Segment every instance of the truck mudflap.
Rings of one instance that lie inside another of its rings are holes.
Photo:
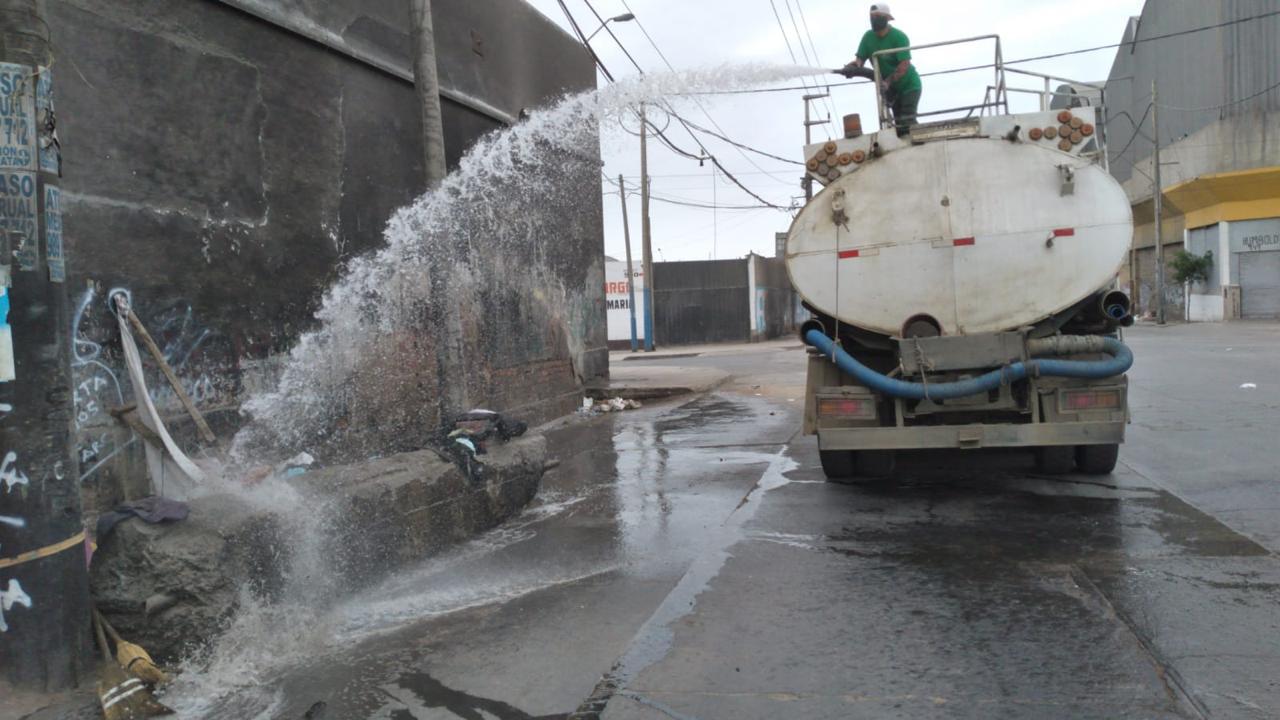
[[[820,450],[902,450],[925,449],[975,449],[982,448],[1104,445],[1124,443],[1125,421],[1060,422],[1027,424],[982,424],[898,427],[820,428],[817,433]]]

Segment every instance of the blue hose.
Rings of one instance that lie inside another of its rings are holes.
[[[1102,379],[1117,376],[1127,371],[1133,364],[1133,353],[1122,343],[1112,338],[1103,338],[1103,351],[1112,357],[1102,360],[1076,361],[1048,359],[1014,363],[973,378],[959,381],[927,384],[890,378],[860,363],[841,348],[837,347],[832,339],[818,329],[809,329],[804,336],[805,341],[833,360],[841,370],[873,390],[895,397],[910,399],[948,400],[983,393],[999,387],[1003,383],[1010,383],[1026,378],[1031,371],[1040,376],[1050,376],[1092,379]]]

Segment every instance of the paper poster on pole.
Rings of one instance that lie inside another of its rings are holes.
[[[0,63],[0,171],[36,171],[36,162],[34,148],[34,94],[30,85],[30,67],[11,63]]]
[[[38,163],[40,171],[60,175],[61,155],[57,134],[51,68],[39,67],[36,81],[35,112]]]
[[[65,261],[62,230],[61,193],[58,187],[46,184],[44,196],[46,254],[50,282],[65,282]]]
[[[36,166],[34,130],[34,93],[30,81],[31,70],[27,66],[10,63],[0,63],[0,233],[4,234],[0,247],[6,247],[14,257],[20,270],[34,270],[37,265],[38,230],[35,170]]]

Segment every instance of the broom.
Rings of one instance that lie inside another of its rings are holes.
[[[97,687],[105,720],[137,720],[156,716],[173,714],[173,710],[157,702],[140,679],[131,676],[116,662],[112,660],[100,616],[95,610],[94,625],[97,643],[105,661],[103,665]]]
[[[95,609],[95,613],[99,621],[116,646],[116,658],[119,664],[134,675],[153,686],[163,685],[169,681],[169,676],[158,667],[145,649],[139,645],[125,641],[121,637],[107,620]]]

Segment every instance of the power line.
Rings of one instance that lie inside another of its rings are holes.
[[[1158,103],[1159,108],[1177,111],[1192,112],[1201,112],[1222,110],[1233,106],[1256,98],[1266,94],[1280,87],[1280,83],[1276,83],[1260,91],[1248,96],[1227,102],[1223,104],[1198,108],[1185,108]]]
[[[787,9],[797,40],[806,61],[812,68],[819,65],[816,48],[813,42],[811,33],[809,33],[809,44],[813,50],[812,59],[806,49],[804,39],[801,35],[800,28],[796,21],[795,15],[792,10],[791,0],[784,0],[784,4]],[[827,123],[833,131],[835,127],[834,122],[835,111],[829,100],[829,91],[823,99],[824,106],[828,109]],[[814,80],[815,88],[819,86],[820,82],[816,76],[811,76]],[[800,8],[800,0],[795,0],[796,7]],[[807,22],[805,26],[807,31]]]
[[[1238,19],[1144,38],[1138,38],[1125,42],[1102,45],[1011,60],[1003,61],[1004,66],[1034,62],[1135,45],[1178,37],[1268,18],[1280,15],[1280,9]],[[802,81],[802,86],[798,86],[736,90],[702,91],[680,93],[686,95],[721,95],[766,93],[809,90],[809,86]],[[937,76],[977,70],[995,68],[994,62],[945,70],[921,73],[921,77]],[[827,87],[841,87],[864,84],[870,84],[865,79],[846,82],[838,82],[827,85]]]
[[[586,37],[570,12],[564,0],[557,0],[558,4],[562,10],[575,33],[586,48],[594,61],[595,64],[610,83],[615,81],[612,75],[605,66],[592,47],[586,41]]]
[[[1146,110],[1140,120],[1135,123],[1135,131],[1122,150],[1114,154],[1117,157],[1122,157],[1140,134],[1145,137],[1141,131],[1142,126],[1154,106],[1152,103],[1148,103]],[[1154,144],[1156,140],[1149,138]]]
[[[682,118],[674,113],[672,113],[673,116],[682,121],[694,129],[721,140],[731,145],[757,154],[772,159],[790,164],[799,165],[804,165],[804,163],[799,161],[770,153],[745,145],[713,131],[702,127],[689,120]],[[768,171],[762,171],[764,174],[772,176]]]
[[[714,202],[708,203],[688,198],[681,198],[677,196],[668,196],[650,191],[650,199],[676,205],[704,209],[738,211],[776,209],[771,205],[760,204],[748,205],[725,205]],[[621,191],[617,181],[602,173],[602,178],[619,191],[604,191],[604,194],[615,195]],[[636,194],[632,192],[628,194]]]
[[[798,65],[799,61],[793,48],[788,34],[779,12],[776,6],[775,0],[769,0],[779,30],[783,37],[789,55],[793,63]],[[803,77],[800,80],[806,92],[811,89]],[[796,41],[799,42],[799,36]]]
[[[821,66],[821,62],[818,57],[816,45],[809,27],[801,4],[801,0],[795,0],[796,7],[799,14],[811,47],[813,51],[815,65]],[[827,93],[828,97],[824,100],[831,112],[833,119],[836,114],[835,108],[829,96],[829,90]],[[834,125],[833,120],[833,129],[836,129]]]
[[[800,62],[793,48],[777,7],[775,0],[769,0],[777,25],[782,36],[792,62],[798,65]],[[795,22],[794,14],[791,14],[789,2],[787,8],[792,21],[793,27],[796,27],[796,40],[806,61],[812,64],[808,59],[808,54]],[[817,94],[818,86],[811,88],[805,79],[801,76],[800,81],[807,93]],[[829,114],[827,124],[833,124],[833,117]],[[829,86],[826,94],[829,94]],[[827,137],[830,138],[830,132]]]
[[[765,155],[766,153],[737,142],[728,140],[726,131],[719,124],[698,98],[694,97],[694,102],[712,125],[721,134],[717,136],[735,146],[746,161],[757,169],[776,180],[782,181],[755,162],[741,150],[745,149]],[[675,72],[675,68],[642,23],[639,17],[632,10],[626,0],[622,0],[623,7],[631,13],[635,22],[645,38],[669,70]],[[671,113],[670,107],[665,105],[664,109]]]
[[[760,202],[776,209],[786,211],[790,209],[770,202],[748,188],[723,166],[719,160],[707,150],[705,146],[694,134],[692,130],[677,117],[686,131],[707,157],[728,178],[744,192]],[[607,28],[607,24],[591,4],[589,0],[582,0],[596,18]],[[622,49],[639,73],[644,74],[643,70],[631,55]],[[657,135],[672,149],[676,149],[673,143],[669,141],[661,131],[657,131]],[[580,28],[574,23],[575,30],[585,45],[587,40],[582,34]],[[619,46],[623,47],[621,41],[609,30],[611,36]],[[592,52],[598,64],[603,65],[598,57]],[[563,0],[559,0],[562,7],[568,13]],[[695,157],[690,154],[681,150],[680,153],[690,157]]]

